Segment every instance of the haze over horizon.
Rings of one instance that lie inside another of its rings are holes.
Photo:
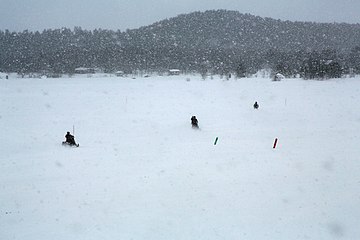
[[[97,0],[62,0],[61,2],[52,0],[0,0],[1,7],[0,12],[2,19],[0,23],[0,30],[20,31],[27,30],[33,31],[65,27],[70,28],[77,26],[90,30],[98,28],[123,31],[149,25],[155,22],[176,16],[180,14],[185,14],[197,11],[201,11],[222,9],[238,11],[245,14],[249,14],[283,20],[298,21],[360,23],[360,2],[353,0],[345,0],[340,2],[333,0],[306,0],[300,1],[296,0],[292,1],[284,0],[269,0],[265,2],[258,0],[227,0],[223,1],[207,0],[199,0],[195,2],[188,0],[180,0],[176,1],[166,0],[149,0],[151,1],[139,0],[126,1],[122,0],[108,0],[105,2]]]

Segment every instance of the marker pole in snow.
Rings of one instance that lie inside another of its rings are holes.
[[[277,144],[278,139],[276,137],[273,145],[274,150],[275,149]]]
[[[217,136],[214,143],[215,146],[217,144],[218,138]]]

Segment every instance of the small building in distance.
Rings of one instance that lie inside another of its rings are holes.
[[[180,75],[180,70],[178,69],[169,69],[169,75]]]
[[[276,73],[273,78],[273,81],[281,81],[281,80],[285,79],[285,76],[280,73]]]
[[[115,74],[117,77],[121,77],[124,76],[124,71],[116,71]]]
[[[94,68],[78,67],[79,68],[75,68],[75,73],[78,74],[93,74],[95,73],[95,69]]]

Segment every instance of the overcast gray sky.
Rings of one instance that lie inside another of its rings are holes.
[[[33,31],[51,28],[55,28],[80,26],[84,29],[92,30],[96,28],[119,30],[122,31],[148,25],[163,19],[177,16],[178,14],[215,9],[221,9],[234,10],[244,13],[284,20],[299,21],[334,22],[360,23],[360,0],[0,0],[0,30],[8,29],[12,31],[18,31],[29,30]]]

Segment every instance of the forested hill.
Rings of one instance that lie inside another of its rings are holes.
[[[360,73],[360,24],[295,22],[283,21],[244,14],[235,11],[219,10],[189,13],[172,18],[163,20],[147,26],[122,32],[102,29],[84,30],[80,27],[76,27],[72,30],[67,28],[45,30],[41,32],[32,32],[26,31],[20,32],[0,31],[0,72],[10,72],[27,73],[34,72],[73,73],[76,67],[96,67],[108,72],[122,70],[129,73],[140,70],[149,72],[156,71],[165,71],[170,68],[178,68],[184,71],[195,71],[203,73],[225,74],[235,72],[240,76],[255,72],[265,66],[288,75],[304,73],[304,69],[316,69],[313,71],[324,71],[318,65],[324,62],[336,63],[336,67],[343,72],[351,68]],[[313,62],[317,62],[315,66],[310,66]]]
[[[202,48],[206,49],[213,48],[231,48],[247,50],[263,50],[276,49],[285,51],[304,50],[319,50],[331,48],[343,52],[348,52],[352,49],[360,44],[360,24],[331,23],[294,22],[277,20],[270,18],[264,18],[247,14],[242,14],[235,11],[218,10],[216,11],[196,12],[188,14],[183,14],[176,17],[158,22],[148,26],[133,30],[127,32],[132,40],[130,44],[153,46],[157,46],[161,45],[168,46],[172,45],[187,49],[192,48]]]

